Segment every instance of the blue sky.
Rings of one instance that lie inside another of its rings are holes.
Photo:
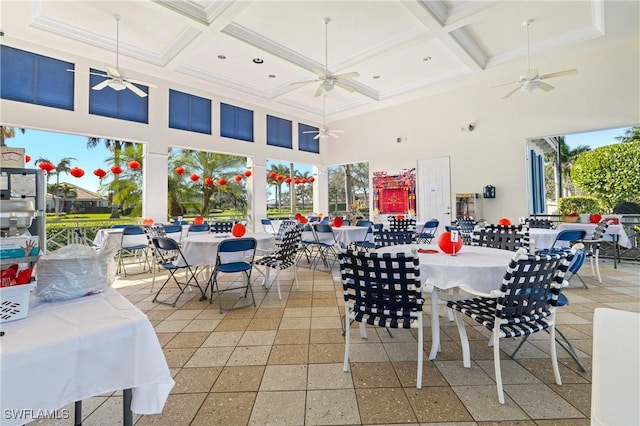
[[[35,160],[39,158],[47,158],[56,165],[63,157],[72,157],[78,159],[71,162],[71,167],[77,166],[85,170],[85,175],[79,180],[63,173],[60,178],[60,182],[69,182],[90,190],[97,192],[100,186],[100,181],[92,172],[97,168],[102,168],[108,171],[107,160],[112,155],[102,144],[91,150],[87,149],[87,137],[81,136],[27,129],[24,134],[17,130],[15,137],[7,140],[7,145],[13,147],[24,147],[26,154],[31,155],[31,162],[25,166],[33,169]],[[565,135],[565,141],[572,147],[580,145],[587,145],[594,148],[619,142],[614,137],[624,135],[626,128],[567,135]],[[295,168],[303,172],[312,170],[310,166],[296,163]],[[267,166],[271,164],[280,162],[270,160]]]

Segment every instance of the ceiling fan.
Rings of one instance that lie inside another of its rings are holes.
[[[126,75],[119,69],[119,27],[120,15],[114,15],[116,22],[117,31],[116,38],[116,67],[107,67],[107,74],[91,73],[99,76],[106,77],[106,79],[92,87],[92,90],[101,90],[107,87],[107,86],[117,91],[128,89],[140,97],[146,97],[147,93],[134,85],[136,84],[156,88],[155,84],[126,77]]]
[[[526,92],[531,92],[535,90],[540,89],[547,92],[555,88],[543,80],[570,75],[578,73],[576,69],[567,70],[540,75],[537,69],[531,69],[530,56],[529,27],[534,20],[528,20],[522,23],[526,30],[527,54],[527,63],[528,69],[526,73],[521,75],[517,81],[503,84],[493,87],[500,87],[514,84],[518,84],[518,86],[506,94],[502,99],[505,99],[509,97],[519,90]]]
[[[317,133],[313,139],[320,139],[320,140],[328,138],[330,136],[334,138],[338,138],[337,133],[345,133],[341,130],[331,130],[327,128],[326,123],[326,94],[323,98],[323,127],[317,130],[307,131],[303,131],[303,133],[308,134],[313,133]]]
[[[311,69],[318,77],[312,80],[308,80],[292,83],[292,85],[303,84],[314,82],[320,82],[320,84],[314,95],[316,97],[320,96],[324,92],[331,91],[336,86],[341,88],[350,92],[354,92],[355,89],[343,83],[342,80],[359,77],[359,72],[350,72],[338,74],[334,74],[328,70],[328,25],[331,19],[327,17],[323,19],[325,24],[325,69]]]

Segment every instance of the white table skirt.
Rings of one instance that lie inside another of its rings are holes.
[[[610,224],[606,230],[604,237],[605,240],[613,241],[615,235],[617,236],[619,245],[628,248],[632,247],[631,242],[622,225],[618,224]],[[587,233],[586,238],[591,238],[597,225],[595,224],[569,223],[561,223],[556,228],[559,232],[560,230],[579,229],[584,229]]]
[[[437,245],[400,245],[383,247],[376,250],[381,253],[410,252],[412,247],[425,249],[438,250],[438,253],[428,254],[418,253],[420,265],[420,273],[422,282],[444,290],[454,288],[468,288],[486,293],[499,289],[507,267],[515,252],[498,249],[466,245],[454,256],[441,252]]]
[[[214,265],[216,259],[218,246],[220,242],[226,239],[235,238],[231,234],[211,233],[199,233],[185,237],[182,241],[182,251],[189,265],[194,266],[205,266]],[[257,241],[257,249],[263,251],[273,250],[275,247],[275,236],[267,233],[246,233],[242,238],[255,238]]]
[[[34,419],[8,418],[6,410],[21,410],[26,414],[58,409],[70,403],[113,391],[133,388],[131,411],[140,414],[160,413],[174,384],[162,350],[153,327],[145,315],[114,289],[110,288],[104,293],[63,302],[51,303],[38,302],[33,298],[28,318],[0,325],[5,335],[1,337],[0,356],[2,425],[21,425]]]

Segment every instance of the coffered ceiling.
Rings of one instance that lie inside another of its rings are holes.
[[[533,19],[530,31],[532,68],[539,62],[542,74],[574,68],[565,55],[571,49],[588,49],[590,45],[621,30],[605,27],[605,15],[634,2],[625,2],[609,12],[609,1],[598,0],[566,1],[468,1],[446,0],[398,1],[208,1],[202,0],[108,1],[3,1],[1,6],[3,42],[21,41],[87,58],[96,69],[116,65],[116,24],[113,14],[120,15],[120,67],[129,77],[151,81],[155,78],[181,84],[318,121],[322,119],[323,99],[314,95],[320,83],[292,84],[318,78],[313,70],[325,70],[325,54],[329,71],[336,74],[355,71],[358,77],[341,81],[354,92],[337,87],[326,93],[327,119],[347,117],[417,97],[472,84],[496,85],[518,79],[527,70],[525,29],[522,21]],[[552,81],[557,90],[561,90],[565,76]],[[501,97],[508,91],[509,87],[496,89],[496,97]],[[324,20],[327,16],[332,21],[325,27]],[[325,47],[325,28],[329,34]],[[637,13],[636,4],[630,8]]]

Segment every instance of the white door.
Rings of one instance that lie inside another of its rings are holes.
[[[450,176],[450,161],[449,157],[439,157],[421,160],[418,160],[417,175],[417,193],[418,221],[423,222],[433,218],[439,219],[439,230],[442,231],[447,226],[451,224],[451,199]]]

